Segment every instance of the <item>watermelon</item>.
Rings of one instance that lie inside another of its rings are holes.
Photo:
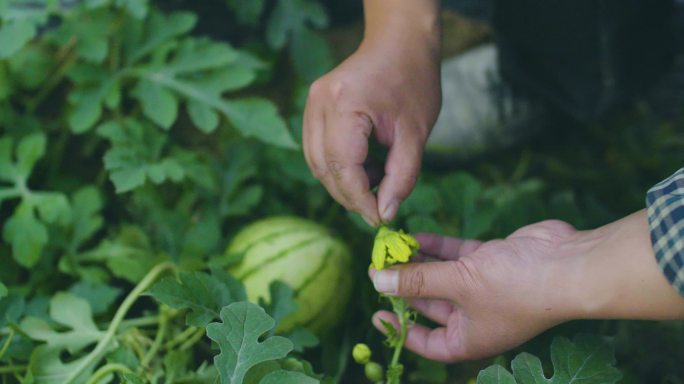
[[[304,326],[313,332],[319,334],[332,327],[342,315],[346,305],[352,285],[351,264],[351,254],[344,243],[330,234],[326,228],[312,221],[296,217],[273,217],[260,220],[247,226],[236,235],[226,250],[226,256],[241,255],[240,262],[228,269],[234,276],[244,283],[249,301],[257,303],[260,298],[270,303],[269,285],[276,280],[284,282],[294,290],[298,310],[281,321],[278,327],[278,332],[286,332],[298,325]]]

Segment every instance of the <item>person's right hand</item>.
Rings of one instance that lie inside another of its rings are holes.
[[[439,37],[435,35],[435,25],[429,25],[428,19],[404,11],[404,15],[389,17],[383,27],[367,28],[366,37],[357,51],[336,68],[313,83],[310,89],[304,115],[303,140],[305,158],[314,176],[322,182],[333,198],[349,210],[357,212],[371,225],[376,226],[382,221],[390,221],[395,215],[400,204],[412,190],[419,172],[424,145],[440,110],[439,55]],[[379,142],[390,149],[376,196],[371,192],[369,177],[364,168],[368,152],[368,140],[373,134]],[[403,1],[405,7],[430,5],[433,0]],[[367,13],[379,12],[369,8],[380,6],[367,2]]]
[[[428,234],[417,235],[422,254],[430,259],[399,265],[380,271],[369,271],[376,289],[385,294],[409,298],[411,306],[441,326],[433,329],[416,323],[408,330],[406,348],[430,359],[451,362],[483,358],[511,349],[554,325],[573,319],[646,319],[653,320],[684,319],[684,299],[667,280],[658,265],[652,250],[647,213],[643,210],[595,230],[578,231],[562,221],[546,221],[522,227],[506,238],[484,242],[444,237]],[[396,315],[387,311],[379,311],[373,318],[374,326],[386,333],[380,319],[398,326]]]

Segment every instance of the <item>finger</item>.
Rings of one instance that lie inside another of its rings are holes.
[[[414,187],[419,173],[424,144],[424,140],[421,140],[416,131],[412,129],[397,129],[395,136],[392,141],[385,166],[385,175],[378,189],[378,208],[381,219],[385,222],[389,222],[394,219],[401,202],[406,199]]]
[[[481,241],[460,239],[456,238],[441,236],[430,233],[420,233],[415,235],[415,237],[420,244],[420,252],[426,255],[446,260],[456,260],[473,252],[479,248],[482,243]]]
[[[404,297],[434,299],[443,299],[450,300],[455,296],[459,273],[454,261],[441,261],[438,262],[411,263],[404,265],[378,271],[373,274],[372,279],[375,289],[379,292],[390,295]]]
[[[313,175],[318,179],[322,177],[327,169],[321,161],[323,158],[323,152],[322,139],[324,127],[323,114],[314,96],[310,92],[305,107],[303,116],[302,139],[305,159]]]
[[[435,300],[413,299],[409,301],[411,306],[412,307],[426,317],[442,325],[446,325],[450,317],[455,310],[453,303],[446,300]]]
[[[372,124],[367,116],[355,113],[343,113],[327,110],[325,119],[330,123],[326,124],[323,144],[325,160],[332,187],[341,197],[341,202],[346,208],[360,213],[369,224],[376,226],[379,222],[376,197],[371,191],[368,176],[364,168],[364,163],[368,153],[368,139],[372,130]]]
[[[417,324],[413,324],[408,330],[405,345],[406,348],[428,359],[444,362],[455,362],[461,355],[458,341],[451,338],[446,327],[440,327],[433,329]],[[399,324],[396,315],[387,311],[380,311],[374,315],[372,321],[375,327],[383,333],[388,333],[381,321],[389,322],[395,329],[399,330]]]
[[[304,114],[303,139],[305,157],[312,173],[324,186],[335,200],[344,205],[342,196],[337,190],[336,186],[329,174],[326,164],[324,150],[324,134],[326,122],[324,111],[320,109],[315,99],[309,96]]]

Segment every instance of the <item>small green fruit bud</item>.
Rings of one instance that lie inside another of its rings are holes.
[[[359,364],[366,364],[370,361],[371,355],[371,351],[369,347],[365,344],[361,343],[357,343],[354,347],[352,351],[352,355],[354,360]]]
[[[372,382],[380,382],[383,380],[384,372],[382,366],[374,362],[370,362],[365,365],[365,374],[368,379]]]

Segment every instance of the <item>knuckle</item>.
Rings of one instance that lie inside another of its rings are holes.
[[[309,95],[312,96],[316,97],[321,95],[326,87],[324,78],[319,78],[312,83],[309,89]]]
[[[343,98],[345,93],[346,93],[347,84],[343,81],[339,80],[332,82],[330,89],[332,96],[335,101],[339,101]]]
[[[407,296],[418,297],[425,293],[425,278],[424,273],[421,269],[417,269],[410,272],[404,282],[404,292]]]
[[[342,175],[342,173],[345,167],[343,163],[337,160],[329,160],[327,163],[327,171],[336,179],[340,179]]]

